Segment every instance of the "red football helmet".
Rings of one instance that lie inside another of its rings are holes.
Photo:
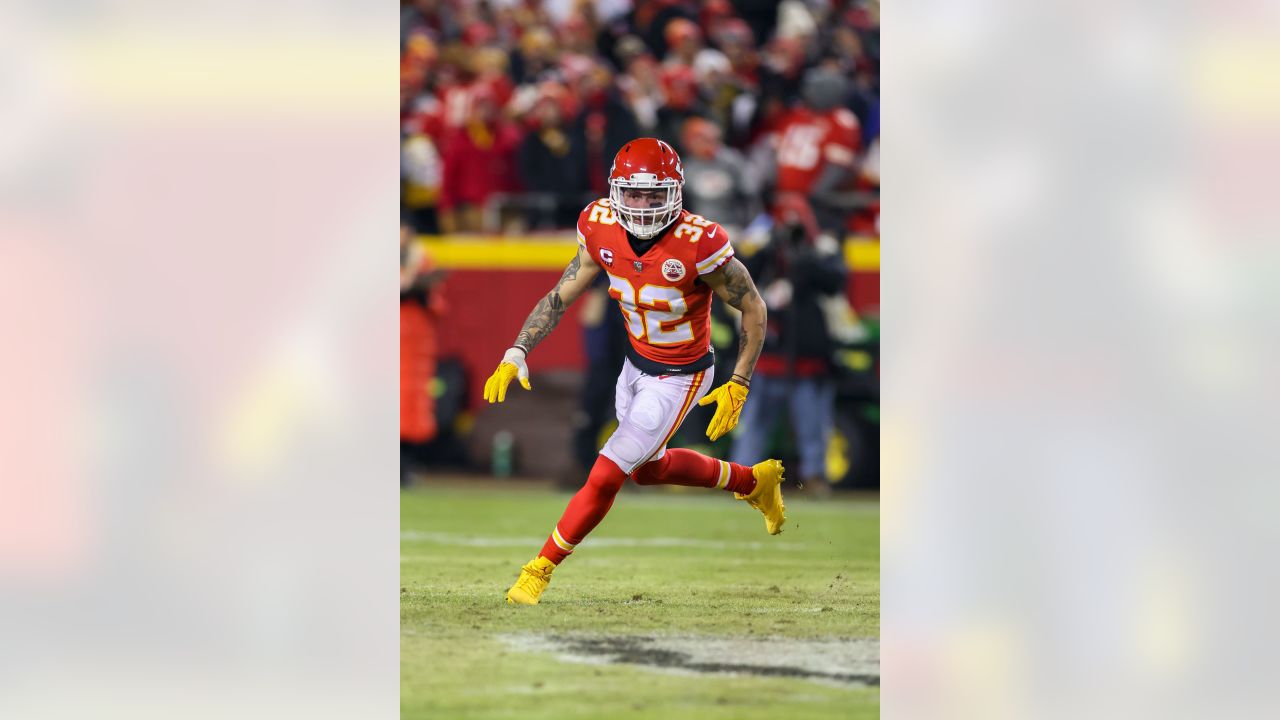
[[[682,208],[683,166],[676,152],[668,143],[652,138],[639,138],[626,144],[616,155],[609,176],[610,198],[616,218],[629,233],[642,240],[656,236],[678,217]]]

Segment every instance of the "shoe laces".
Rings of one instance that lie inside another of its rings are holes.
[[[548,575],[539,572],[533,569],[526,569],[522,568],[523,571],[517,583],[517,587],[524,590],[532,590],[536,589],[540,581],[549,581]]]

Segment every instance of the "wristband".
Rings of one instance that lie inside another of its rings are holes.
[[[730,382],[737,382],[745,387],[749,388],[750,383],[750,379],[746,377],[735,373],[731,375]]]
[[[526,358],[529,354],[529,349],[519,344],[514,344],[510,349],[519,349],[525,354]]]

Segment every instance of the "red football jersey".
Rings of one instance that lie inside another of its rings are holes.
[[[587,206],[580,215],[577,226],[579,244],[608,275],[610,296],[618,301],[633,348],[641,357],[666,366],[687,365],[705,356],[710,349],[710,312],[712,289],[706,283],[698,282],[699,276],[713,272],[735,255],[727,232],[718,224],[684,210],[647,252],[637,257],[630,246],[625,231],[615,218],[608,199],[600,199]]]
[[[851,167],[854,163],[859,144],[859,128],[856,116],[849,109],[841,108],[819,113],[805,108],[796,108],[781,120],[777,136],[777,191],[809,194],[826,163],[830,163]]]

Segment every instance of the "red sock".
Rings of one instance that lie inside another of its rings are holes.
[[[561,563],[586,536],[597,526],[607,513],[626,478],[626,474],[611,460],[602,455],[597,458],[586,483],[573,497],[539,554],[557,564]]]
[[[637,484],[646,485],[662,484],[724,489],[733,492],[748,494],[755,488],[756,482],[750,467],[715,459],[688,449],[667,449],[662,458],[645,464],[632,475]]]

